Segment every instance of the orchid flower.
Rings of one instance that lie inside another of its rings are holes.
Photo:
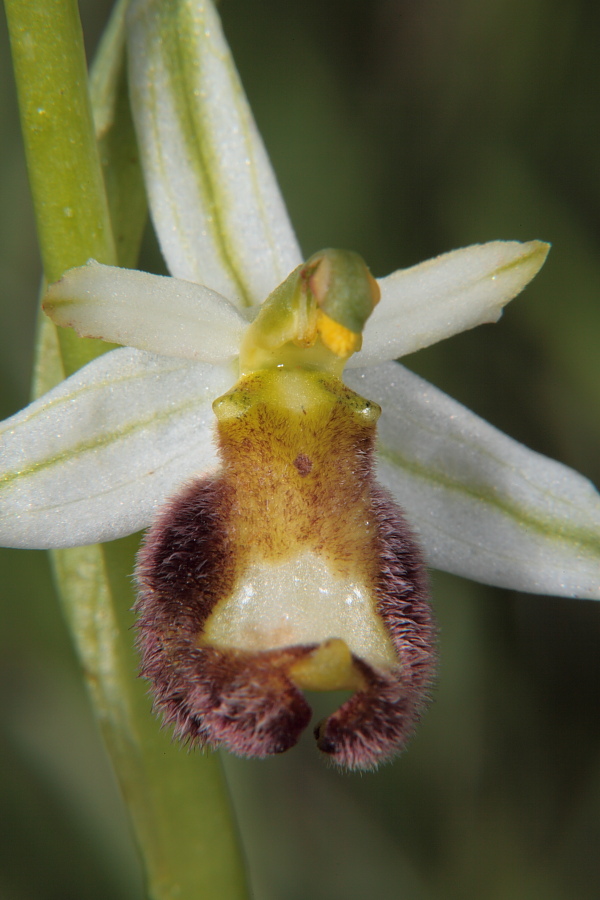
[[[433,630],[418,544],[426,564],[481,581],[520,590],[600,598],[600,497],[589,480],[515,442],[400,365],[397,358],[484,322],[493,322],[542,266],[549,247],[541,242],[496,242],[464,248],[375,281],[358,256],[326,250],[304,263],[212,4],[198,0],[171,2],[135,0],[129,14],[130,93],[154,223],[172,278],[95,264],[72,270],[50,288],[43,307],[57,324],[123,345],[96,360],[1,425],[0,540],[7,546],[53,548],[111,540],[152,525],[137,567],[143,673],[153,681],[157,704],[181,736],[252,756],[279,752],[295,742],[310,713],[298,689],[350,689],[356,693],[317,730],[320,748],[346,767],[368,767],[400,750],[418,717],[434,670]],[[377,488],[370,468],[378,406],[377,469]],[[335,504],[308,487],[330,484]],[[345,424],[331,425],[334,406]],[[300,422],[307,415],[310,439]]]

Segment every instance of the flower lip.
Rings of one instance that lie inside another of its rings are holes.
[[[227,748],[242,756],[265,756],[284,751],[296,742],[311,714],[299,690],[351,689],[354,695],[318,729],[318,747],[342,767],[369,769],[403,749],[424,707],[435,666],[435,632],[420,554],[397,507],[375,485],[372,469],[378,407],[353,393],[334,374],[307,369],[269,367],[242,377],[232,390],[215,402],[222,467],[217,473],[195,482],[173,499],[150,531],[138,561],[138,629],[143,675],[151,681],[158,709],[183,739]]]

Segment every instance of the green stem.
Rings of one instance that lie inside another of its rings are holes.
[[[6,6],[30,180],[37,216],[38,232],[45,274],[49,281],[58,280],[65,268],[85,264],[87,253],[91,252],[102,262],[113,265],[116,261],[107,202],[99,164],[87,87],[87,73],[81,28],[76,2],[48,2],[44,0],[7,0]]]
[[[131,641],[132,572],[137,541],[133,538],[108,544],[53,553],[53,562],[62,604],[81,661],[90,696],[131,815],[145,865],[149,896],[155,900],[196,900],[217,897],[221,900],[241,900],[247,896],[242,860],[218,757],[193,754],[175,745],[152,717],[145,687],[136,676],[136,663]],[[107,91],[96,82],[95,95],[102,98],[101,127],[108,126],[102,135],[103,169],[111,188],[110,213],[93,126],[80,22],[75,0],[5,0],[27,157],[46,280],[55,281],[68,268],[84,263],[90,256],[108,264],[125,260],[131,264],[143,225],[145,202],[138,171],[124,172],[132,163],[133,134],[124,98],[123,42],[112,33],[114,59],[103,57],[101,68],[107,80],[114,76],[114,117],[107,113]],[[84,341],[63,329],[58,341],[47,325],[40,332],[37,385],[50,385],[64,370],[67,374],[110,347],[102,342]],[[123,235],[116,255],[110,216],[116,234]],[[121,1],[116,11],[122,21],[125,3]]]
[[[87,83],[87,72],[82,32],[76,0],[4,0],[6,9],[24,142],[45,279],[49,282],[57,281],[66,269],[83,264],[91,257],[108,264],[117,263],[107,201],[94,133]],[[107,349],[100,341],[80,341],[70,330],[61,329],[58,336],[67,375]]]

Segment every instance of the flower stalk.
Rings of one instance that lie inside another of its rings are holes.
[[[171,743],[168,733],[158,731],[142,682],[137,678],[129,631],[132,596],[130,575],[137,546],[136,537],[101,547],[96,545],[53,552],[53,567],[62,606],[81,662],[92,703],[130,811],[145,866],[149,897],[159,900],[216,896],[227,900],[247,897],[243,867],[218,757],[191,755]],[[114,78],[112,98],[119,115],[120,138],[104,143],[104,169],[114,202],[110,210],[97,146],[89,94],[81,27],[75,0],[5,0],[25,144],[45,277],[50,282],[60,277],[64,270],[93,257],[105,263],[132,262],[145,214],[139,178],[124,177],[124,166],[132,167],[131,154],[118,152],[134,134],[123,126],[122,79]],[[105,342],[79,338],[69,329],[58,329],[47,319],[39,334],[37,387],[45,388],[110,348]],[[95,94],[105,103],[98,121],[110,130],[117,117],[106,116],[110,102],[109,77],[123,67],[124,42],[112,30],[112,62],[104,56],[101,75],[105,84],[96,84]],[[111,211],[117,236],[125,213],[133,239],[120,240],[118,254],[111,225]],[[116,29],[122,28],[124,4],[118,5]],[[126,183],[135,193],[135,203],[121,192]]]

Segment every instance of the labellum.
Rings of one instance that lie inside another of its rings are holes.
[[[314,729],[319,750],[346,768],[369,769],[403,749],[423,709],[435,667],[435,631],[421,555],[398,507],[374,481],[373,463],[379,407],[350,390],[341,380],[344,363],[360,346],[362,329],[378,298],[378,288],[361,258],[351,252],[327,250],[313,256],[270,295],[243,342],[239,383],[214,403],[221,468],[188,485],[169,503],[148,534],[138,560],[138,631],[143,675],[150,680],[157,708],[179,737],[192,743],[226,748],[241,756],[263,757],[290,749],[310,722],[311,711],[302,691],[350,690],[352,697]]]

